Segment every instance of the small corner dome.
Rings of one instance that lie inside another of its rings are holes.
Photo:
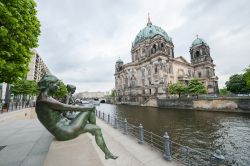
[[[119,58],[116,62],[116,64],[123,64],[123,62],[120,57]]]
[[[152,23],[149,18],[148,22],[146,27],[145,27],[141,30],[140,31],[136,36],[133,42],[133,45],[137,45],[136,44],[141,42],[147,39],[153,38],[154,36],[158,35],[162,36],[165,40],[172,43],[172,38],[168,36],[168,35],[165,30],[164,30],[160,27],[152,24]]]
[[[204,39],[197,37],[192,43],[192,47],[194,47],[194,46],[203,44],[207,45],[207,44]]]

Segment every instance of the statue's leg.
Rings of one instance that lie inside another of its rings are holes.
[[[89,122],[92,124],[96,124],[96,117],[95,112],[91,111],[89,115]]]
[[[114,156],[108,149],[106,145],[103,137],[102,134],[100,127],[97,126],[92,124],[87,124],[84,129],[85,132],[88,132],[92,134],[93,135],[95,135],[95,139],[97,144],[104,153],[105,155],[105,159],[114,159],[118,158],[118,156]]]
[[[56,126],[58,130],[55,130],[53,134],[59,140],[63,141],[72,139],[76,137],[80,134],[83,133],[85,126],[88,122],[88,117],[89,119],[90,112],[81,112],[69,123],[71,124],[65,125],[64,122],[58,122]]]
[[[88,122],[89,117],[91,112],[87,111],[88,112],[82,112],[77,115],[71,122],[69,126],[69,127],[75,131],[79,131],[85,128],[85,126]]]

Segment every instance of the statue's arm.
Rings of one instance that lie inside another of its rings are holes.
[[[94,111],[95,109],[94,105],[93,107],[83,107],[75,105],[70,105],[59,102],[55,100],[51,101],[50,100],[46,100],[41,102],[43,102],[43,103],[47,105],[51,108],[57,110],[61,112],[74,111],[84,112],[89,111]]]

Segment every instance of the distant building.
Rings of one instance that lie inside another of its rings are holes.
[[[92,92],[84,91],[86,92],[81,92],[74,95],[75,96],[78,98],[83,98],[81,99],[86,98],[104,98],[107,94],[108,96],[108,92]]]
[[[152,96],[165,96],[169,93],[166,90],[167,86],[178,81],[188,84],[191,79],[196,78],[200,80],[208,90],[208,93],[218,93],[218,78],[215,74],[215,65],[211,56],[210,55],[210,47],[204,40],[198,37],[192,42],[190,49],[191,63],[190,63],[181,56],[176,58],[174,55],[174,45],[171,38],[162,28],[152,24],[150,18],[148,18],[147,26],[140,31],[135,38],[132,44],[131,55],[132,62],[125,64],[123,62],[120,58],[116,61],[115,68],[115,84],[118,101],[131,102],[143,102]]]
[[[35,80],[37,82],[41,80],[39,79],[41,79],[43,75],[48,74],[50,74],[50,72],[47,66],[44,62],[41,57],[37,52],[36,50],[31,50],[33,51],[33,55],[30,62],[29,67],[29,72],[27,74],[26,79],[29,80]]]

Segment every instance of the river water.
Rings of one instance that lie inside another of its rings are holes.
[[[161,136],[167,131],[171,139],[176,142],[189,147],[205,151],[213,152],[216,149],[220,149],[224,155],[229,165],[246,165],[250,166],[250,114],[242,113],[233,113],[211,112],[192,110],[178,110],[163,108],[142,107],[125,105],[120,105],[102,104],[97,106],[97,110],[102,111],[113,116],[115,115],[122,118],[126,118],[129,123],[136,125],[143,124],[144,129],[151,131]]]

